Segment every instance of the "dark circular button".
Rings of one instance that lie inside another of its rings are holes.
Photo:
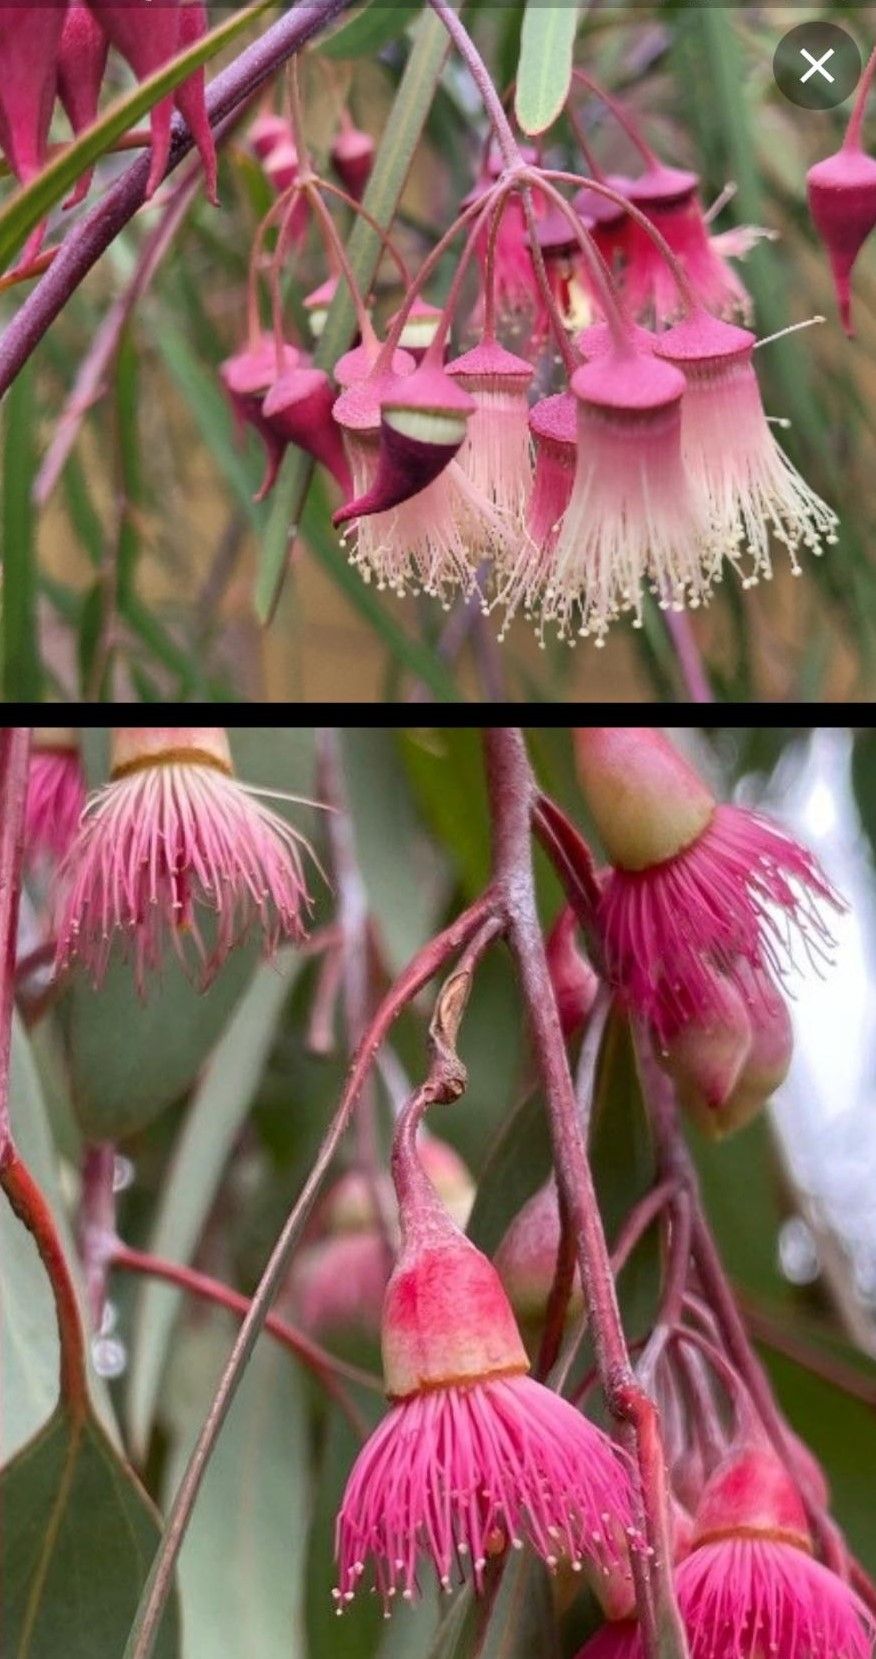
[[[844,102],[854,90],[860,77],[862,65],[860,52],[853,38],[843,28],[831,23],[814,21],[795,26],[782,37],[774,53],[773,72],[777,85],[786,98],[801,108],[827,110]]]

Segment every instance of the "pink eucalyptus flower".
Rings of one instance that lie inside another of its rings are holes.
[[[749,318],[752,302],[744,285],[723,256],[719,239],[711,237],[698,194],[698,175],[656,164],[627,186],[627,198],[649,218],[678,257],[698,300],[707,309],[723,316]],[[627,214],[620,233],[625,261],[623,292],[631,314],[662,327],[677,316],[681,302],[675,278],[660,249],[641,224]]]
[[[386,1291],[382,1335],[385,1379],[393,1407],[359,1454],[349,1479],[337,1523],[338,1605],[351,1600],[372,1558],[377,1589],[386,1602],[399,1591],[407,1599],[415,1594],[420,1557],[429,1557],[444,1588],[469,1570],[480,1591],[487,1559],[528,1542],[553,1569],[564,1556],[578,1570],[586,1561],[601,1565],[617,1556],[615,1528],[630,1528],[631,1498],[626,1462],[603,1434],[564,1399],[527,1377],[528,1361],[511,1308],[494,1267],[454,1225],[420,1167],[412,1143],[403,1139],[401,1119],[392,1160],[402,1220],[402,1250]]]
[[[527,391],[535,371],[527,361],[505,350],[495,339],[485,336],[476,347],[450,362],[446,371],[473,397],[475,405],[459,455],[459,463],[476,490],[492,502],[513,529],[522,530],[532,478]]]
[[[692,1659],[748,1659],[754,1651],[784,1659],[871,1659],[876,1622],[846,1582],[814,1558],[804,1509],[796,1487],[771,1450],[746,1447],[734,1450],[707,1482],[695,1516],[692,1549],[675,1574],[678,1601],[689,1635]]]
[[[747,969],[780,978],[790,963],[793,940],[800,940],[809,955],[824,956],[831,940],[820,909],[842,907],[814,858],[783,829],[757,814],[716,800],[689,765],[658,730],[631,728],[578,728],[576,746],[580,782],[612,867],[605,878],[596,918],[606,971],[636,1012],[651,1022],[661,1043],[670,1040],[681,1022],[712,1006],[716,968],[748,997],[752,993]]]
[[[168,939],[182,965],[206,986],[235,946],[257,927],[269,952],[285,937],[297,941],[303,937],[302,909],[309,904],[300,851],[304,839],[233,776],[227,736],[222,728],[133,728],[113,731],[111,781],[91,798],[59,874],[61,893],[57,923],[59,970],[79,959],[97,984],[103,979],[117,934],[133,958],[138,989],[144,990],[147,975],[159,967]],[[212,923],[205,936],[202,926],[206,914]]]
[[[805,1513],[797,1490],[772,1450],[751,1446],[735,1449],[707,1483],[695,1518],[690,1551],[676,1569],[675,1588],[688,1639],[691,1659],[871,1659],[876,1628],[872,1613],[844,1580],[814,1558]],[[621,1625],[608,1625],[582,1649],[578,1659],[642,1659],[643,1645],[637,1624],[626,1619]]]
[[[57,863],[64,857],[76,834],[85,802],[86,787],[76,734],[71,728],[36,728],[29,765],[25,828],[25,857],[30,867],[45,858]]]
[[[458,590],[470,595],[476,587],[475,546],[501,539],[503,525],[491,504],[477,493],[454,458],[441,472],[415,494],[382,511],[372,511],[350,519],[351,528],[340,539],[348,546],[350,559],[367,582],[374,578],[379,590],[389,589],[401,595],[422,589],[448,608]],[[380,442],[385,436],[382,405],[385,397],[393,397],[411,371],[373,374],[366,370],[368,377],[347,385],[335,404],[334,413],[342,431],[356,499],[374,503],[386,455]],[[357,356],[357,368],[364,365],[364,357]]]
[[[744,588],[772,575],[770,537],[786,548],[794,575],[800,574],[798,551],[804,547],[816,556],[837,541],[837,516],[803,479],[778,444],[765,415],[753,363],[754,334],[701,312],[668,330],[654,341],[655,353],[685,373],[686,389],[682,407],[682,447],[688,467],[706,496],[716,560],[728,559],[740,572]],[[742,569],[746,555],[751,565]]]
[[[641,351],[631,337],[575,371],[571,388],[578,401],[577,465],[571,496],[552,554],[542,602],[542,622],[555,622],[561,637],[592,636],[601,647],[611,621],[631,611],[635,626],[641,626],[645,592],[652,590],[662,608],[696,606],[709,597],[711,563],[704,505],[684,463],[681,444],[681,404],[685,386],[683,375]]]

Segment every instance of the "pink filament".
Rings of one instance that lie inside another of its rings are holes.
[[[661,1041],[670,1034],[672,1011],[677,1019],[709,1009],[714,967],[732,977],[744,997],[747,990],[736,969],[740,960],[781,980],[792,960],[795,934],[811,958],[824,959],[833,943],[818,906],[843,907],[812,856],[781,828],[746,810],[727,804],[718,806],[704,834],[677,856],[640,872],[611,870],[600,902],[598,918],[608,974],[622,988],[634,1009],[652,1022]]]
[[[335,1533],[340,1579],[335,1595],[340,1608],[354,1596],[370,1555],[378,1591],[386,1603],[399,1592],[408,1600],[418,1591],[418,1558],[429,1557],[444,1588],[463,1578],[469,1560],[476,1587],[481,1589],[487,1558],[508,1546],[521,1548],[526,1540],[552,1568],[564,1556],[579,1570],[583,1560],[617,1564],[620,1529],[632,1534],[629,1477],[623,1456],[596,1427],[559,1396],[528,1377],[516,1376],[439,1389],[412,1397],[394,1406],[363,1448],[349,1478]]]
[[[30,866],[44,856],[59,862],[65,855],[76,834],[85,801],[85,785],[79,754],[73,749],[34,751],[29,766],[25,829],[25,854]]]
[[[691,1659],[813,1659],[870,1659],[876,1623],[852,1590],[837,1575],[796,1547],[779,1541],[734,1538],[698,1547],[680,1566],[675,1577],[679,1603],[689,1635]]]
[[[302,907],[309,903],[300,853],[302,837],[235,780],[206,765],[175,763],[147,767],[109,784],[92,800],[60,872],[61,895],[57,925],[59,971],[78,957],[97,984],[105,974],[116,934],[134,959],[137,987],[143,991],[147,973],[158,968],[169,936],[181,965],[204,986],[210,982],[232,949],[257,925],[268,953],[284,938],[299,940],[303,936]],[[201,931],[201,911],[211,911],[215,922],[209,944]]]

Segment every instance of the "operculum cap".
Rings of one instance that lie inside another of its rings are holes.
[[[575,738],[578,775],[589,809],[610,862],[618,867],[632,872],[644,870],[677,855],[699,838],[713,818],[715,799],[688,763],[659,731],[649,728],[623,728],[577,728]]]
[[[154,763],[159,764],[179,758],[214,766],[231,775],[233,769],[227,733],[224,728],[145,728],[114,728],[111,737],[111,773],[114,777],[131,770]]]
[[[514,1316],[496,1270],[482,1253],[460,1234],[428,1241],[413,1241],[405,1246],[387,1287],[382,1324],[382,1352],[387,1395],[400,1400],[428,1390],[527,1372],[529,1363]]]
[[[719,1465],[705,1486],[694,1519],[693,1548],[737,1534],[745,1538],[755,1535],[792,1544],[811,1552],[811,1539],[799,1490],[775,1454],[767,1447],[747,1446],[735,1450]]]

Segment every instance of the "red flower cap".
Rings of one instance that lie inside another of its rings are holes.
[[[854,144],[815,164],[807,174],[808,201],[814,224],[828,252],[842,325],[849,337],[854,333],[851,314],[851,273],[859,252],[876,225],[876,160],[865,154],[858,144]]]
[[[476,407],[473,399],[445,371],[426,360],[410,376],[385,376],[380,398],[380,455],[377,473],[371,488],[333,514],[333,522],[338,526],[352,519],[387,510],[419,493],[442,472],[459,450],[465,436],[467,420]]]
[[[699,176],[693,172],[672,168],[656,162],[642,174],[629,182],[624,192],[634,205],[646,210],[673,207],[695,195],[699,186]]]
[[[291,140],[292,136],[291,128],[287,119],[271,111],[263,111],[254,120],[248,132],[248,140],[253,150],[259,159],[264,161],[277,144],[284,140]]]
[[[346,189],[357,201],[361,199],[372,169],[375,151],[375,143],[371,135],[353,126],[348,120],[333,142],[330,153],[331,162]]]
[[[303,449],[328,469],[346,494],[351,489],[351,479],[339,429],[332,414],[337,394],[324,370],[299,364],[286,370],[269,388],[262,405],[261,416],[276,436]]]
[[[69,0],[57,60],[58,95],[76,136],[93,123],[97,115],[99,97],[109,48],[109,42],[99,22],[84,0]],[[89,167],[80,178],[65,205],[72,208],[83,200],[89,190],[93,169]]]

